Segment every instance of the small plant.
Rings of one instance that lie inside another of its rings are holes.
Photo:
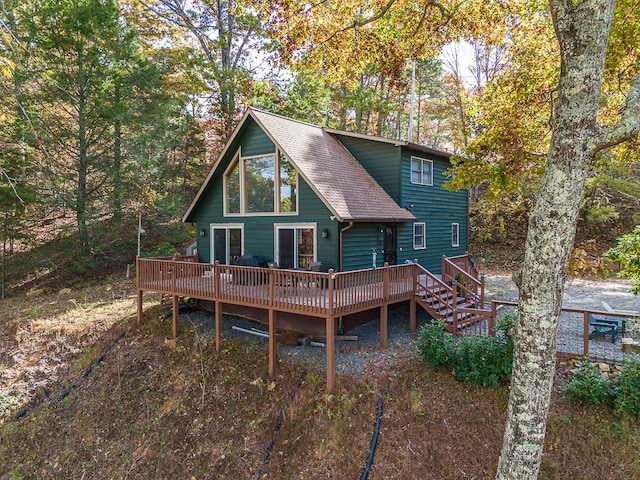
[[[610,383],[601,375],[596,367],[590,361],[581,361],[577,363],[577,369],[565,389],[564,395],[570,402],[578,404],[589,404],[596,405],[609,403],[612,393]]]
[[[615,379],[613,391],[615,396],[614,407],[617,413],[624,414],[640,418],[640,355],[636,354],[631,354],[625,357],[623,364],[623,369]]]

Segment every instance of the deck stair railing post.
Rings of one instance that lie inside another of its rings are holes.
[[[480,307],[483,311],[485,308],[485,273],[480,273]]]
[[[457,336],[458,330],[458,318],[457,309],[458,287],[458,283],[456,280],[452,280],[452,294],[453,294],[451,302],[452,308],[452,322],[453,334]]]

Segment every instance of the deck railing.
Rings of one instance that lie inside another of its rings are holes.
[[[442,272],[441,276],[443,281],[450,285],[456,282],[460,292],[466,296],[473,296],[477,297],[482,301],[484,298],[484,274],[479,274],[468,254],[455,257],[442,256]],[[483,304],[480,308],[484,308]]]
[[[628,327],[625,335],[621,333],[615,341],[608,337],[593,339],[588,338],[593,329],[589,322],[589,316],[619,318],[628,324],[635,316],[627,313],[619,313],[597,310],[562,307],[558,333],[557,356],[562,357],[588,357],[594,360],[612,363],[621,363],[623,357],[622,340],[623,336],[633,336]],[[497,301],[492,301],[492,308],[493,312],[508,309],[513,311],[519,306],[517,302]]]
[[[325,273],[308,271],[213,264],[206,264],[170,259],[159,259],[137,258],[137,285],[139,290],[153,291],[169,295],[185,296],[206,300],[227,302],[241,305],[273,309],[322,317],[346,315],[392,303],[411,299],[414,294],[414,265],[385,266],[381,268],[335,273],[331,270]]]

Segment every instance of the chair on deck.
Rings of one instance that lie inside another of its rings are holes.
[[[629,316],[638,316],[640,312],[633,310],[615,309],[609,305],[606,301],[602,301],[602,305],[605,310],[610,313],[614,313]],[[621,326],[621,334],[624,335],[626,327],[626,317],[619,317],[607,316],[605,318],[611,321],[617,321]]]
[[[309,267],[308,271],[315,272],[319,272],[321,268],[322,264],[322,262],[312,261],[310,262],[309,263]]]
[[[317,284],[317,282],[305,276],[306,277],[300,277],[299,282],[301,286],[310,292],[312,287],[317,288],[321,288],[322,286]],[[312,272],[320,272],[322,264],[323,262],[311,261],[307,270],[305,271]]]

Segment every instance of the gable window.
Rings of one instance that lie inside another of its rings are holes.
[[[226,172],[224,177],[225,199],[225,214],[264,214],[293,213],[297,212],[297,173],[295,168],[287,158],[278,151],[274,154],[246,157],[236,155]]]
[[[411,183],[416,184],[426,185],[433,186],[433,161],[417,157],[411,156]]]
[[[241,198],[240,185],[240,164],[237,157],[235,158],[230,169],[225,176],[226,196],[226,213],[241,213],[240,207],[241,203],[240,198]]]
[[[451,239],[453,248],[454,247],[458,247],[459,245],[459,224],[457,223],[452,223]]]
[[[426,224],[423,222],[413,223],[413,243],[414,249],[426,249]]]
[[[268,156],[249,158],[244,159],[244,175],[245,209],[245,213],[257,213],[274,212],[275,184],[275,159],[273,155]]]

